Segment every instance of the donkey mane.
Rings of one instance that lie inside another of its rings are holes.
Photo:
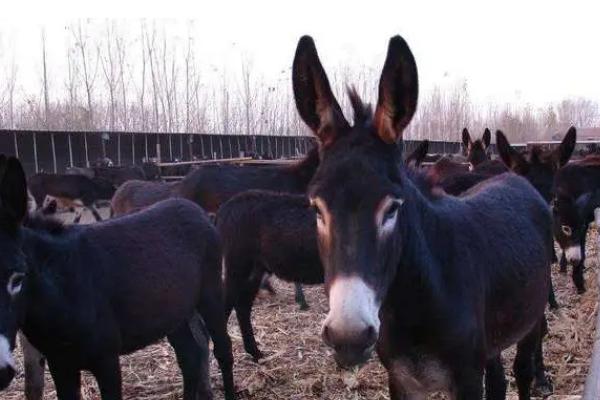
[[[544,157],[544,150],[541,146],[537,145],[532,147],[530,154],[530,161],[533,162],[539,162],[543,161]]]
[[[354,86],[347,87],[348,94],[353,111],[354,117],[354,122],[355,126],[367,126],[372,120],[373,114],[371,104],[367,103],[364,103]]]

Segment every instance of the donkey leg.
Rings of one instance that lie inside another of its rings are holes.
[[[102,400],[122,400],[122,385],[121,372],[118,355],[107,355],[107,356],[95,363],[90,370],[96,379],[97,380]]]
[[[582,294],[586,292],[585,286],[584,273],[583,275],[584,270],[585,252],[585,235],[580,245],[581,247],[581,254],[582,256],[580,261],[575,265],[573,265],[572,275],[572,279],[577,289],[578,294]]]
[[[195,324],[203,326],[196,330],[197,335],[195,337],[189,325],[192,321],[185,323],[173,333],[168,335],[168,339],[176,354],[178,363],[182,372],[184,391],[184,400],[196,400],[205,399],[210,400],[214,398],[210,387],[209,370],[209,357],[208,334],[205,328],[202,324]]]
[[[307,310],[309,309],[309,305],[307,304],[303,290],[302,285],[298,283],[295,283],[295,299],[296,303],[300,306],[300,310]]]
[[[210,335],[214,345],[213,351],[222,372],[225,395],[226,400],[235,400],[235,389],[233,375],[233,360],[231,340],[227,330],[227,325],[223,301],[223,294],[221,288],[219,287],[209,292],[204,292],[198,306],[198,310]]]
[[[540,337],[537,344],[534,356],[534,360],[535,378],[533,390],[535,396],[546,398],[553,393],[553,386],[546,374],[546,368],[544,364],[543,353],[543,340],[548,332],[548,327],[546,319],[544,315],[540,332]]]
[[[501,357],[500,355],[486,363],[485,374],[485,384],[486,400],[504,400],[506,396],[507,384]]]
[[[484,368],[466,365],[458,368],[458,370],[454,371],[455,381],[455,386],[454,391],[455,399],[468,400],[479,400],[483,398],[483,382]]]
[[[556,299],[554,287],[552,278],[550,278],[549,298],[548,301],[550,309],[555,310],[559,308],[559,306]]]
[[[101,221],[102,221],[102,219],[98,211],[95,206],[95,204],[91,203],[93,204],[87,205],[86,204],[86,208],[88,208],[94,217],[96,222]]]
[[[262,278],[261,280],[261,284],[260,289],[266,290],[268,292],[272,295],[276,295],[276,292],[272,285],[270,281],[271,274],[269,273],[265,273]]]
[[[82,214],[83,210],[80,208],[78,208],[75,213],[75,218],[74,216],[73,224],[79,224],[81,220],[82,216]]]
[[[396,377],[392,371],[388,371],[388,384],[389,390],[390,400],[425,400],[425,396],[417,393],[410,393],[406,391],[402,385],[398,382]]]
[[[559,262],[560,270],[559,268],[560,273],[566,274],[567,272],[567,264],[566,257],[564,251],[561,252],[561,257]]]
[[[264,356],[258,348],[254,335],[251,319],[252,305],[259,289],[262,276],[259,274],[253,274],[253,275],[244,286],[237,302],[235,306],[236,314],[242,335],[245,349],[247,353],[251,355],[256,363],[257,361]]]
[[[31,345],[22,332],[19,332],[20,343],[23,351],[25,375],[25,395],[27,400],[41,400],[43,396],[44,386],[45,381],[44,380],[45,358],[40,352]]]
[[[48,357],[48,363],[49,369],[56,387],[57,397],[60,400],[81,400],[80,385],[80,373],[79,369],[70,365],[68,360]]]
[[[513,370],[519,395],[519,400],[530,400],[531,392],[531,384],[534,378],[534,357],[541,339],[541,324],[537,324],[517,345],[517,351],[513,366]]]

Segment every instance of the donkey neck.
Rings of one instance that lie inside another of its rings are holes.
[[[284,172],[290,176],[295,181],[299,191],[303,192],[306,191],[308,185],[317,170],[319,163],[319,156],[318,149],[315,147],[308,152],[304,158],[295,164],[284,168]]]
[[[38,229],[23,228],[23,250],[27,258],[28,270],[27,280],[24,288],[26,297],[25,321],[23,329],[28,337],[32,335],[31,341],[39,341],[39,332],[48,332],[48,328],[57,336],[68,335],[68,326],[73,324],[77,319],[78,310],[86,310],[82,305],[86,301],[79,297],[86,292],[85,281],[81,279],[86,273],[83,268],[79,268],[77,250],[80,246],[80,236],[77,231],[81,228],[69,227],[62,232],[56,233]]]
[[[407,198],[405,204],[407,221],[403,226],[401,233],[403,241],[399,263],[391,290],[396,300],[406,301],[408,299],[419,301],[420,309],[426,308],[437,309],[445,307],[448,293],[448,276],[453,274],[451,260],[456,259],[455,251],[456,223],[456,216],[461,213],[461,206],[460,201],[448,196],[433,199],[429,198],[411,182],[407,186]],[[429,314],[420,312],[421,315]]]

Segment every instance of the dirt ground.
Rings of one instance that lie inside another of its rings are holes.
[[[350,372],[344,372],[336,368],[329,349],[325,347],[319,335],[321,323],[327,311],[327,302],[322,287],[305,288],[310,310],[300,312],[294,301],[293,285],[275,281],[276,296],[263,295],[257,299],[254,309],[253,320],[257,340],[266,357],[260,364],[253,363],[243,350],[240,333],[234,315],[229,322],[229,331],[234,344],[235,380],[240,399],[262,400],[267,399],[298,400],[302,399],[355,400],[367,399],[371,400],[388,399],[386,373],[375,358],[361,368]],[[598,269],[597,250],[598,237],[595,228],[588,246],[585,278],[589,289],[583,296],[577,295],[569,275],[561,275],[555,265],[553,272],[554,283],[561,308],[556,312],[549,313],[550,334],[545,342],[545,358],[556,392],[550,399],[576,400],[582,392],[593,344],[595,317],[598,306],[598,292],[596,276]],[[182,382],[173,352],[165,341],[131,355],[121,357],[124,399],[182,399]],[[21,352],[17,350],[18,376],[6,392],[0,393],[0,399],[23,399],[23,373]],[[211,377],[216,399],[222,399],[222,381],[215,359],[211,357]],[[84,374],[83,400],[100,399],[97,387],[91,376]],[[54,386],[47,371],[45,399],[56,399]],[[511,348],[504,357],[508,375],[514,352]],[[509,399],[517,399],[513,380],[510,376]]]

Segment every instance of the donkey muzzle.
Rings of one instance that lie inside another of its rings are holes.
[[[350,367],[365,362],[369,358],[378,337],[380,323],[378,316],[379,305],[376,300],[376,294],[361,278],[354,276],[349,277],[339,277],[333,281],[329,291],[330,310],[323,325],[322,338],[327,345],[335,350],[335,359],[340,367]]]

